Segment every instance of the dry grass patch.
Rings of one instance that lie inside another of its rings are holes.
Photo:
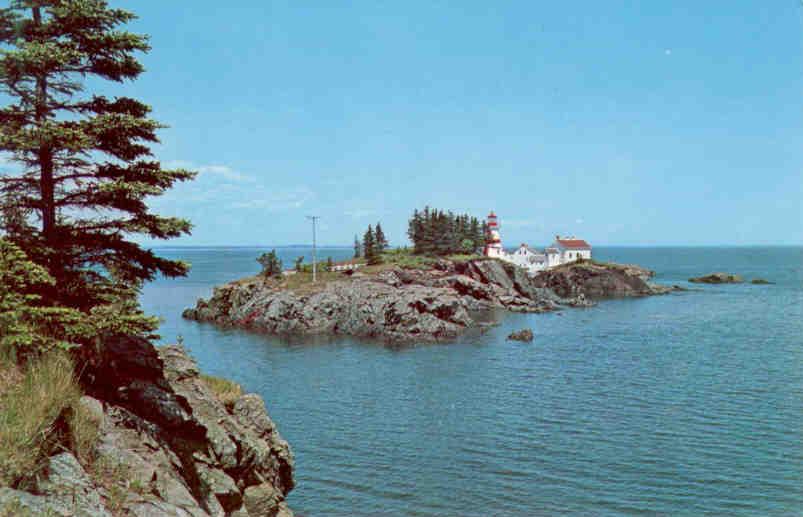
[[[86,466],[92,464],[95,459],[95,446],[99,438],[100,426],[100,422],[97,416],[87,407],[80,403],[75,403],[72,408],[68,421],[70,432],[70,448],[78,459],[81,464]]]
[[[202,374],[201,378],[206,385],[210,388],[219,400],[223,403],[227,410],[231,411],[236,401],[243,393],[242,387],[238,384],[232,381],[223,378]]]
[[[56,424],[59,417],[79,400],[81,392],[74,375],[73,364],[66,354],[54,352],[28,364],[21,372],[16,382],[5,386],[5,390],[0,396],[0,486],[12,486],[39,473],[42,462],[56,445],[53,439]],[[17,374],[5,373],[5,378],[13,377]]]

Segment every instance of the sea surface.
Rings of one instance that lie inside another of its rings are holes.
[[[146,286],[141,297],[146,311],[163,317],[163,342],[175,342],[179,335],[205,372],[235,380],[265,399],[269,412],[295,453],[297,487],[289,497],[290,506],[301,516],[390,515],[443,516],[613,515],[764,516],[803,515],[803,247],[623,248],[594,248],[595,258],[642,265],[657,271],[656,282],[686,286],[692,290],[664,296],[606,301],[591,309],[569,309],[553,314],[499,314],[500,325],[483,335],[473,334],[452,343],[394,348],[352,339],[290,341],[181,320],[181,311],[210,294],[213,286],[257,272],[259,248],[159,248],[159,254],[192,262],[191,275],[181,279],[160,279]],[[774,285],[693,285],[686,278],[720,270],[770,280]],[[525,327],[533,328],[536,338],[530,345],[505,340],[509,332]],[[287,265],[309,249],[280,249],[280,256]],[[349,257],[350,249],[322,249],[318,256]]]

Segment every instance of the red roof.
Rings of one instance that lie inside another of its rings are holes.
[[[561,246],[568,249],[590,249],[591,247],[585,240],[579,239],[557,239],[557,243]]]

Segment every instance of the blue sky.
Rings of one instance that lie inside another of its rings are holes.
[[[196,224],[193,235],[171,243],[190,245],[280,245],[310,240],[309,214],[321,215],[320,243],[347,244],[370,223],[381,220],[393,244],[405,243],[406,220],[413,209],[427,204],[482,216],[494,208],[500,216],[505,244],[546,244],[555,233],[574,233],[596,244],[803,244],[803,6],[796,0],[708,2],[677,0],[671,2],[601,1],[309,1],[169,2],[150,0],[111,3],[134,10],[141,17],[130,28],[151,35],[153,51],[143,59],[148,71],[138,82],[107,90],[137,97],[152,105],[155,117],[168,125],[156,155],[168,164],[182,164],[202,171],[198,180],[153,203],[161,212],[189,217]]]

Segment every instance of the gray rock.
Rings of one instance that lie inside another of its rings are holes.
[[[107,498],[111,493],[122,494],[122,510],[134,515],[179,515],[193,517],[233,515],[252,515],[243,504],[245,491],[250,487],[272,488],[272,504],[278,511],[293,486],[293,457],[287,442],[282,439],[257,395],[245,395],[239,398],[230,412],[201,378],[196,364],[180,346],[168,346],[156,350],[149,344],[140,343],[134,348],[148,354],[150,369],[144,367],[133,374],[112,373],[114,381],[101,377],[111,363],[120,364],[113,354],[106,353],[100,362],[93,365],[94,373],[86,388],[111,397],[102,404],[88,396],[82,403],[101,413],[99,439],[94,451],[97,464],[105,466],[104,483],[98,494]],[[112,382],[123,382],[116,390],[111,389]],[[136,361],[129,350],[126,355],[130,361]]]
[[[524,329],[512,333],[506,338],[509,340],[513,340],[525,342],[531,342],[534,338],[533,333],[531,329]]]
[[[48,459],[46,478],[39,483],[36,494],[7,488],[0,488],[0,512],[7,512],[11,515],[42,515],[86,517],[112,517],[103,505],[101,495],[94,486],[92,481],[74,456],[69,453],[61,453]]]

